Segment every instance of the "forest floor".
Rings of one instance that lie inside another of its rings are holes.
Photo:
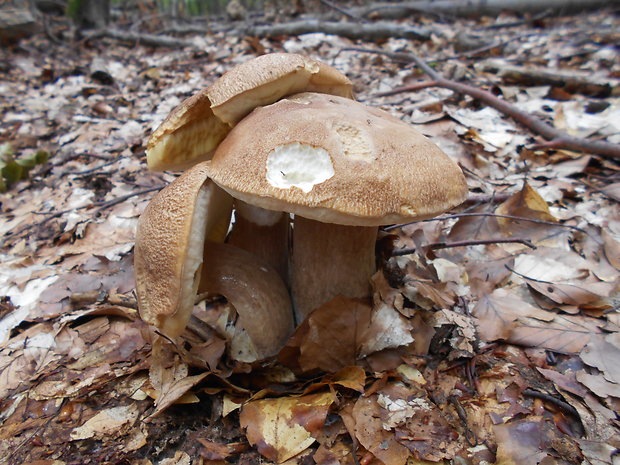
[[[417,85],[427,78],[405,54],[415,53],[445,78],[487,90],[532,116],[576,138],[620,144],[620,17],[607,10],[574,16],[542,18],[530,23],[508,15],[493,19],[441,21],[427,16],[416,16],[416,25],[432,27],[430,40],[386,39],[373,44],[319,33],[270,39],[242,38],[222,32],[196,36],[193,50],[129,46],[108,38],[56,43],[41,34],[0,50],[0,155],[7,192],[0,194],[0,318],[0,462],[49,464],[126,463],[323,463],[404,465],[422,463],[617,464],[620,445],[620,319],[618,291],[620,263],[620,176],[617,156],[571,150],[549,143],[496,109],[446,88]],[[305,354],[295,372],[274,362],[252,367],[233,363],[221,352],[215,354],[194,334],[186,334],[188,353],[209,357],[209,365],[197,366],[181,355],[162,381],[149,376],[151,334],[137,315],[132,264],[136,223],[151,197],[179,174],[149,172],[144,159],[147,137],[175,106],[235,65],[274,50],[304,54],[334,66],[352,79],[357,100],[393,113],[429,137],[464,168],[472,198],[437,220],[386,229],[395,249],[416,249],[388,259],[389,281],[380,274],[375,279],[376,302],[397,321],[391,331],[360,342],[355,334],[335,333],[335,328],[354,327],[347,304],[321,309],[318,340],[298,334],[296,349]],[[360,356],[360,346],[376,348]]]

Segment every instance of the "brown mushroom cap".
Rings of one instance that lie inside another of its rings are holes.
[[[466,182],[458,165],[430,141],[407,124],[383,111],[341,97],[310,93],[303,93],[255,110],[238,124],[220,145],[209,165],[209,172],[212,179],[235,198],[266,209],[291,212],[317,221],[347,225],[373,226],[433,217],[461,203],[467,196]]]
[[[292,305],[287,288],[278,272],[263,260],[249,252],[229,244],[206,241],[205,246],[205,265],[201,281],[200,288],[208,293],[224,295],[234,307],[238,315],[238,322],[249,337],[247,344],[236,344],[235,338],[231,341],[232,359],[249,362],[275,355],[283,347],[293,331],[294,327]],[[237,349],[240,345],[245,348],[241,351]]]
[[[134,260],[136,285],[140,315],[144,321],[159,328],[167,336],[178,336],[184,329],[191,315],[200,279],[205,239],[224,241],[232,208],[232,198],[208,179],[205,164],[200,164],[182,175],[161,191],[151,200],[140,218],[137,229]]]
[[[352,84],[344,75],[332,67],[301,55],[285,53],[271,53],[243,63],[231,69],[209,87],[206,91],[212,104],[212,111],[221,120],[231,125],[235,124],[255,108],[275,102],[285,96],[307,91],[332,94],[352,98]]]
[[[274,53],[261,56],[243,63],[231,69],[210,86],[184,101],[176,108],[151,136],[147,145],[147,163],[151,170],[166,170],[185,169],[196,163],[209,159],[217,146],[226,136],[232,126],[256,107],[273,103],[285,96],[305,91],[333,94],[345,97],[352,98],[352,84],[344,75],[332,67],[301,55],[284,53]]]

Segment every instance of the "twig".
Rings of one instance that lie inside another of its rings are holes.
[[[482,216],[483,217],[493,217],[509,219],[553,226],[556,227],[561,227],[575,230],[587,234],[589,233],[585,230],[576,226],[569,225],[543,220],[523,217],[510,215],[504,215],[492,213],[478,212],[480,213],[462,213],[427,219],[414,221],[385,227],[382,229],[386,231],[403,227],[412,224],[425,222],[438,221],[461,218]]]
[[[97,212],[101,211],[103,209],[108,208],[124,201],[132,197],[141,195],[155,191],[161,190],[165,186],[157,186],[130,193],[113,199],[108,201],[98,202],[94,203],[93,205],[98,207]]]
[[[414,84],[403,87],[398,87],[388,91],[378,93],[371,96],[376,97],[382,97],[396,95],[402,93],[404,88],[406,88],[406,92],[413,92],[424,89],[434,87],[438,87],[438,83],[435,81],[421,81]]]
[[[523,25],[530,25],[536,22],[549,16],[553,13],[553,9],[547,9],[538,14],[531,17],[516,21],[497,23],[487,26],[483,29],[489,30],[515,27]]]
[[[528,33],[526,34],[518,35],[502,41],[483,46],[482,47],[456,54],[449,57],[441,58],[432,61],[436,63],[447,61],[454,59],[469,57],[477,55],[493,49],[502,47],[508,44],[513,41],[532,36],[541,35],[541,33]]]
[[[571,405],[566,402],[556,398],[548,394],[543,393],[529,388],[526,388],[522,393],[527,396],[541,399],[549,402],[575,417],[578,418],[580,417],[578,411]]]
[[[339,50],[338,54],[341,52],[354,51],[372,54],[376,54],[388,56],[390,58],[395,61],[399,61],[405,63],[412,63],[410,57],[408,54],[392,52],[381,50],[370,49],[361,47],[346,47]]]
[[[471,195],[464,201],[462,205],[466,205],[492,203],[500,203],[506,201],[513,195],[508,193],[495,193],[488,195]]]
[[[532,132],[541,136],[547,140],[544,147],[591,153],[612,159],[620,159],[620,145],[602,141],[589,140],[571,136],[536,118],[521,110],[504,100],[500,99],[491,93],[481,89],[445,78],[433,69],[416,55],[406,53],[382,51],[358,48],[357,51],[364,51],[368,53],[379,53],[400,61],[414,62],[424,73],[428,75],[437,87],[447,88],[457,93],[468,95],[494,108],[510,117]],[[409,85],[397,89],[401,92],[408,91]],[[414,83],[415,91],[419,88]]]
[[[107,201],[94,203],[71,209],[53,212],[34,212],[42,215],[46,214],[50,216],[38,222],[29,224],[22,227],[15,231],[10,231],[4,236],[7,238],[11,238],[18,237],[25,232],[37,227],[40,227],[50,220],[61,216],[67,213],[74,212],[96,206],[98,207],[97,212],[122,202],[134,196],[136,196],[162,189],[164,186],[158,186],[138,191]]]
[[[533,249],[537,248],[532,242],[526,239],[510,238],[496,238],[494,239],[488,239],[474,240],[450,242],[438,242],[429,244],[422,247],[422,249],[426,250],[443,249],[447,248],[464,247],[478,245],[487,245],[499,243],[521,243]],[[416,248],[407,248],[405,249],[395,250],[392,254],[392,256],[403,256],[415,253]]]
[[[451,243],[442,242],[432,243],[423,247],[430,250],[435,249],[440,249],[471,246],[478,245],[488,245],[498,243],[519,243],[525,245],[530,248],[534,249],[538,248],[529,240],[516,238],[497,238],[493,239],[487,239],[463,241],[449,242]]]
[[[69,159],[73,159],[83,157],[87,157],[99,159],[104,160],[110,160],[113,158],[110,156],[92,153],[75,153],[77,154],[72,154]]]
[[[68,175],[75,175],[79,176],[89,174],[97,171],[104,167],[109,166],[117,162],[115,161],[117,160],[112,160],[92,168],[80,171],[72,171],[66,172],[63,174]]]

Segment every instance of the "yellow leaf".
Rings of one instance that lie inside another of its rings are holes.
[[[255,446],[262,455],[271,460],[281,463],[298,454],[310,446],[315,440],[314,436],[322,427],[330,406],[335,401],[334,394],[326,392],[300,397],[296,397],[265,399],[250,402],[243,407],[240,416],[240,422],[242,427],[246,428],[246,434],[250,443]]]

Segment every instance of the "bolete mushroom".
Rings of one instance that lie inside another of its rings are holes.
[[[185,169],[201,161],[210,159],[215,149],[236,123],[256,107],[273,103],[285,96],[305,91],[332,94],[352,98],[352,85],[348,78],[331,66],[297,54],[281,53],[271,53],[245,62],[231,69],[208,87],[182,102],[153,133],[147,144],[147,162],[150,170],[180,170]]]
[[[369,280],[375,269],[374,248],[378,226],[435,216],[461,203],[467,195],[466,181],[458,165],[430,141],[405,123],[387,113],[341,97],[312,93],[301,93],[255,110],[236,125],[218,148],[208,165],[209,177],[235,198],[264,209],[293,213],[292,292],[297,320],[302,321],[311,311],[340,294],[351,298],[368,296],[370,292]]]
[[[223,242],[227,232],[232,208],[232,198],[208,178],[205,164],[201,163],[186,172],[161,191],[149,202],[138,223],[134,259],[136,283],[140,316],[146,322],[156,327],[166,336],[173,338],[181,334],[190,318],[198,292],[223,295],[235,308],[242,328],[235,333],[239,340],[232,340],[233,358],[248,362],[274,355],[286,341],[293,328],[292,308],[287,288],[277,272],[270,266],[249,253]]]

